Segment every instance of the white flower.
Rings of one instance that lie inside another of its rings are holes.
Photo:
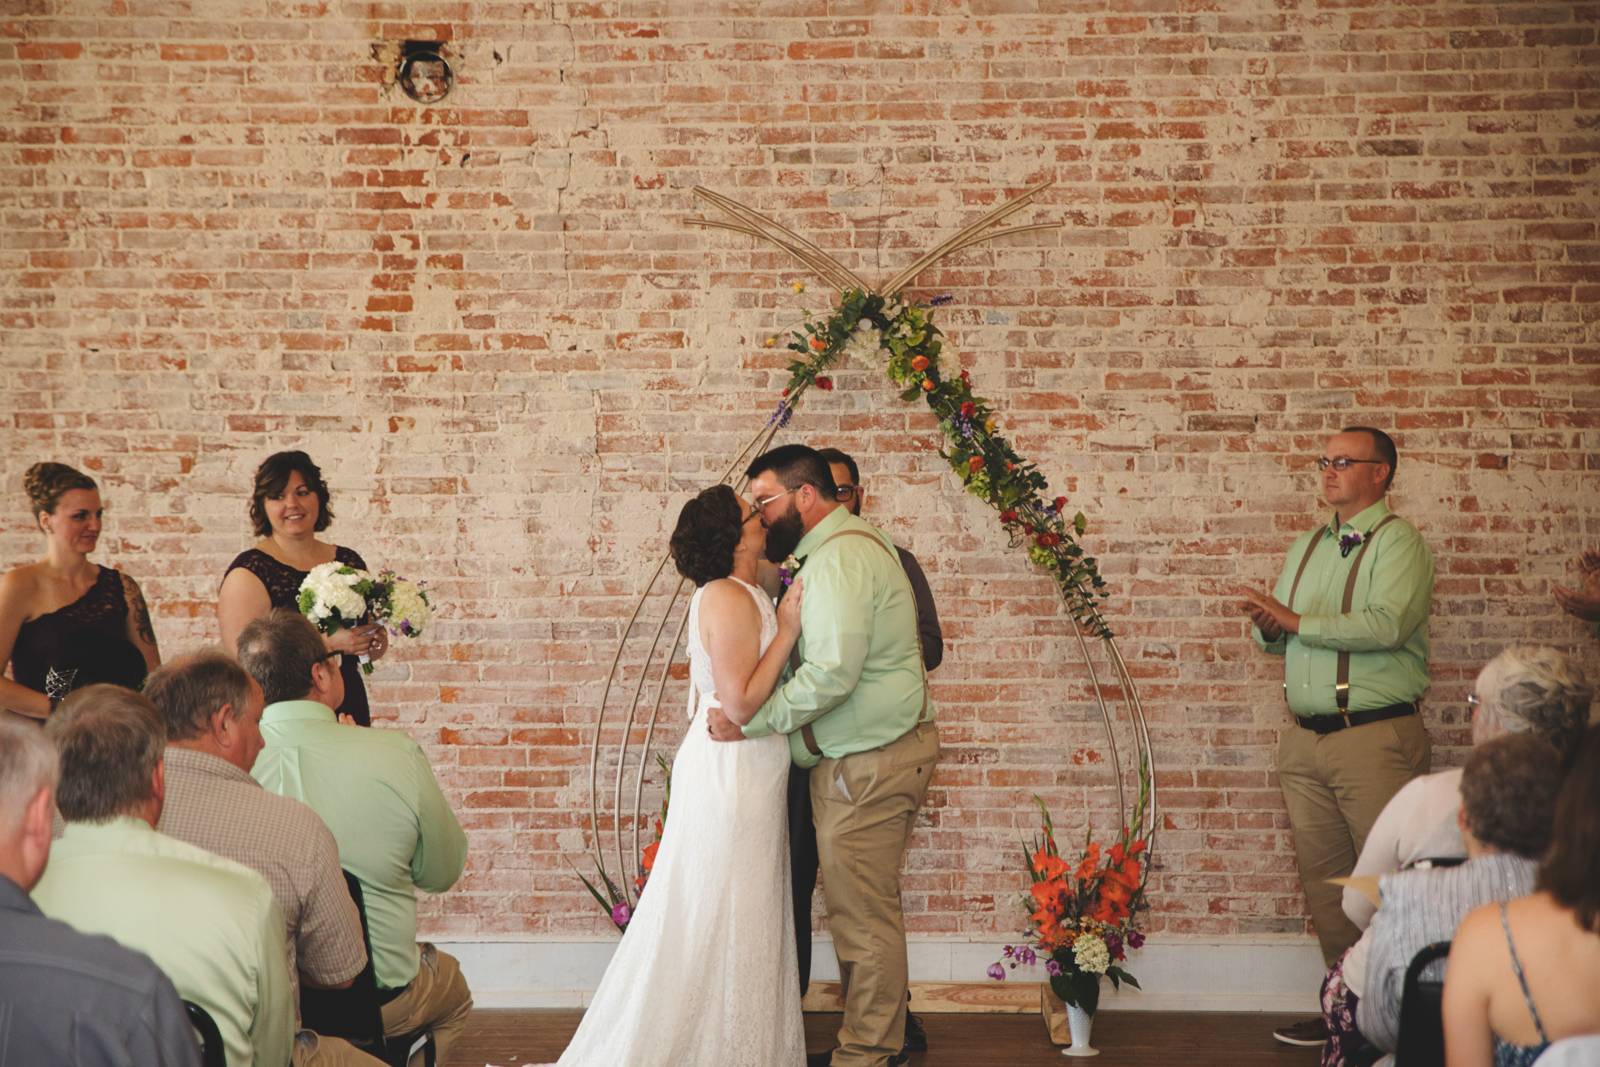
[[[1073,945],[1074,961],[1079,969],[1087,973],[1101,974],[1105,973],[1110,964],[1110,956],[1108,948],[1102,938],[1097,935],[1085,933],[1078,936]]]
[[[303,613],[317,623],[319,629],[326,633],[332,632],[342,625],[355,623],[369,612],[367,598],[355,588],[358,584],[371,581],[371,575],[364,571],[335,562],[315,566],[307,575],[300,588],[299,605]]]
[[[418,637],[431,618],[431,608],[422,589],[414,583],[403,580],[395,580],[384,621],[391,629],[408,637]]]

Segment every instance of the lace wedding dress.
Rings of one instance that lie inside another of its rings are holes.
[[[702,588],[691,599],[687,626],[690,668],[689,727],[674,759],[670,806],[655,864],[630,924],[559,1067],[804,1067],[805,1049],[793,932],[786,820],[787,740],[782,734],[730,743],[714,742],[707,733],[705,708],[718,705],[709,657],[698,636]],[[762,620],[760,644],[763,653],[778,631],[773,604],[761,590],[741,582],[757,601]]]

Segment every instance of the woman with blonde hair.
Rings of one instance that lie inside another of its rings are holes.
[[[43,558],[0,575],[0,659],[10,663],[12,678],[0,678],[0,705],[11,712],[42,721],[69,690],[100,682],[138,689],[148,673],[161,663],[157,640],[140,587],[132,577],[87,559],[98,545],[104,510],[95,480],[66,464],[41,462],[28,468],[24,480],[34,521],[46,539]]]

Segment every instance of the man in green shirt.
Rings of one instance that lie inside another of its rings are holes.
[[[292,610],[277,609],[247,625],[236,642],[240,662],[261,687],[267,704],[259,722],[265,746],[252,767],[252,776],[268,790],[303,802],[321,817],[337,842],[340,863],[361,882],[385,1032],[390,1037],[428,1027],[434,1032],[440,1062],[449,1062],[449,1049],[461,1033],[473,1002],[456,959],[416,939],[416,889],[438,893],[448,890],[463,872],[468,842],[419,745],[402,732],[341,725],[333,711],[345,698],[341,672],[311,622]]]
[[[1277,769],[1293,833],[1302,882],[1325,960],[1330,966],[1361,934],[1343,913],[1340,888],[1327,880],[1349,875],[1379,812],[1407,781],[1428,770],[1431,748],[1417,705],[1428,684],[1428,623],[1434,575],[1432,555],[1414,526],[1390,512],[1385,499],[1397,465],[1397,451],[1387,433],[1368,427],[1349,427],[1329,439],[1318,461],[1325,501],[1335,511],[1330,520],[1296,539],[1272,595],[1246,590],[1240,608],[1253,620],[1253,638],[1267,653],[1285,657],[1284,693],[1295,723],[1280,736]],[[1274,1035],[1285,1044],[1321,1045],[1327,1036],[1321,1017],[1278,1030]]]
[[[794,762],[812,769],[810,787],[829,925],[840,967],[845,1010],[837,1049],[812,1060],[841,1067],[877,1067],[902,1061],[907,1005],[906,943],[900,897],[900,865],[940,750],[917,633],[917,616],[911,586],[888,537],[841,505],[828,464],[814,449],[788,444],[758,457],[748,469],[749,491],[768,531],[767,557],[805,580],[797,667],[742,730],[712,708],[707,725],[718,741],[787,733]]]
[[[49,718],[44,729],[60,751],[61,775],[56,801],[66,826],[33,897],[43,913],[87,933],[108,935],[125,946],[147,954],[171,980],[182,997],[203,1007],[219,1028],[229,1067],[285,1067],[290,1063],[295,1030],[283,919],[268,884],[255,871],[155,831],[163,807],[165,727],[159,712],[141,695],[113,685],[95,685],[73,692]]]

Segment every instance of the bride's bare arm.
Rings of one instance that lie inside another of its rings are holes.
[[[718,580],[708,585],[700,605],[701,636],[710,658],[717,694],[723,715],[740,726],[750,721],[775,688],[799,634],[799,610],[801,595],[798,581],[785,596],[778,610],[778,632],[764,654],[760,654],[761,616],[747,589],[731,580]]]

